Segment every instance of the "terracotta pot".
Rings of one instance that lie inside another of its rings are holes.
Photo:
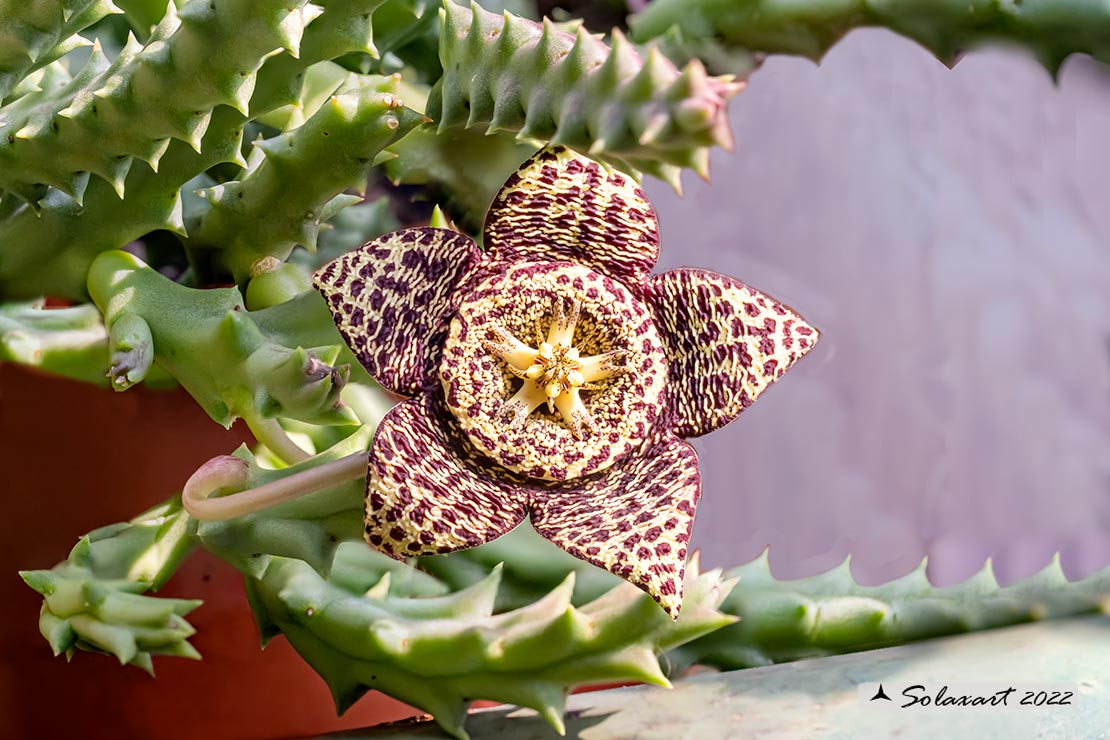
[[[0,522],[0,601],[6,608],[0,638],[0,738],[86,737],[247,739],[298,736],[367,725],[412,716],[415,710],[378,694],[368,696],[338,720],[325,685],[280,637],[262,652],[237,572],[204,552],[194,555],[161,594],[203,599],[205,604],[188,617],[199,632],[192,641],[204,656],[201,662],[155,657],[156,680],[109,657],[78,652],[71,664],[53,655],[36,627],[41,598],[18,579],[17,569],[48,568],[65,557],[79,536],[99,526],[127,519],[172,495],[199,464],[250,439],[243,427],[225,433],[182,391],[153,391],[138,387],[120,394],[69,381],[45,377],[14,366],[0,364],[0,464],[5,510]]]

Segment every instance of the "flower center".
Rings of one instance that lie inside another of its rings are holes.
[[[666,357],[649,309],[620,283],[577,264],[536,262],[514,264],[478,284],[460,303],[449,329],[440,364],[440,375],[446,404],[472,447],[506,469],[542,480],[565,480],[601,471],[635,452],[650,437],[663,406],[662,395],[666,380]]]
[[[503,412],[513,425],[521,425],[530,413],[545,404],[550,414],[557,413],[575,438],[580,440],[585,432],[596,432],[596,425],[581,396],[581,391],[595,391],[603,388],[595,383],[624,371],[622,360],[626,353],[621,349],[582,358],[579,349],[572,344],[580,313],[580,304],[574,300],[569,311],[564,311],[562,301],[557,299],[555,314],[545,338],[537,325],[535,349],[521,341],[501,325],[490,327],[494,338],[485,345],[491,353],[506,363],[509,371],[523,380],[522,386],[504,405]]]

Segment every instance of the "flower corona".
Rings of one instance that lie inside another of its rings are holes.
[[[386,389],[411,398],[390,410],[376,432],[370,455],[365,514],[366,540],[396,559],[475,547],[506,533],[528,518],[539,533],[574,556],[617,574],[649,593],[675,619],[680,611],[689,538],[701,489],[695,451],[683,438],[704,434],[731,421],[815,344],[818,333],[790,308],[729,277],[690,268],[650,276],[660,245],[654,211],[632,179],[565,149],[545,149],[523,164],[497,194],[485,224],[485,252],[467,236],[447,229],[411,228],[383,236],[325,266],[314,276],[340,331],[362,364]]]

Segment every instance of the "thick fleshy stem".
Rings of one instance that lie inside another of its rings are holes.
[[[778,2],[763,0],[655,0],[629,19],[633,39],[639,43],[675,34],[681,44],[705,59],[708,51],[745,52],[755,55],[778,53],[801,55],[817,61],[850,30],[862,27],[883,27],[922,44],[948,66],[956,62],[963,51],[997,41],[1029,49],[1054,76],[1071,53],[1085,53],[1103,62],[1110,60],[1110,12],[1104,4],[1075,0],[1055,0],[1051,2],[965,2],[961,0],[895,0],[878,4],[861,0],[834,0],[830,2]]]
[[[77,649],[114,655],[122,664],[131,664],[153,674],[152,655],[169,655],[196,659],[200,656],[187,639],[195,632],[184,617],[198,606],[200,601],[144,596],[148,590],[156,591],[169,579],[196,545],[196,523],[187,516],[176,498],[152,509],[127,522],[104,526],[80,538],[67,559],[48,570],[21,571],[22,580],[44,597],[38,625],[56,655],[65,654],[69,659]]]
[[[359,452],[292,475],[269,482],[257,487],[219,498],[210,498],[211,494],[220,488],[241,487],[247,484],[251,467],[244,460],[231,456],[221,456],[211,459],[194,472],[183,489],[182,500],[184,508],[193,518],[203,521],[224,521],[254,513],[366,475],[367,453]]]
[[[156,364],[175,377],[216,422],[229,426],[236,418],[259,419],[280,417],[315,424],[354,424],[358,421],[339,396],[349,379],[351,361],[319,295],[307,292],[292,300],[257,311],[246,311],[241,292],[235,288],[199,290],[178,285],[126,252],[109,251],[96,258],[89,273],[89,292],[102,310],[111,334],[128,315],[142,320],[149,334],[147,351]],[[142,378],[128,373],[132,383]],[[132,328],[142,325],[132,318]]]
[[[59,156],[60,149],[43,147],[44,155],[28,158],[29,165],[59,167],[66,163],[76,185],[85,182],[82,204],[58,190],[49,190],[35,206],[0,213],[0,292],[12,299],[50,295],[84,301],[85,274],[98,252],[121,247],[153,231],[166,230],[182,235],[186,234],[181,191],[197,175],[218,164],[232,162],[242,166],[242,128],[245,122],[285,105],[300,104],[301,83],[306,69],[316,62],[368,49],[371,12],[378,0],[330,0],[322,14],[304,28],[298,58],[284,52],[267,57],[257,75],[247,115],[226,103],[214,107],[199,152],[184,141],[171,140],[155,171],[146,166],[128,166],[121,199],[114,185],[99,177],[88,178],[89,167]],[[60,85],[49,85],[31,102],[37,110],[65,110],[80,93],[95,100],[90,92],[101,87],[126,88],[124,76],[114,73],[100,80],[92,70],[69,85],[68,71]],[[150,120],[166,111],[150,109],[149,101],[138,101],[127,126],[110,132],[115,141],[129,131],[150,132]],[[103,148],[96,135],[86,135],[64,150],[86,158],[99,154]],[[258,46],[270,29],[239,27],[236,53],[241,55],[244,45]],[[21,167],[0,168],[5,179],[28,174]],[[196,45],[205,52],[212,51],[210,40]],[[20,201],[9,191],[4,205]],[[21,181],[46,182],[42,177],[22,177]],[[19,250],[16,246],[34,243],[36,250]],[[118,73],[135,65],[115,65]],[[184,70],[196,73],[195,67],[183,63]],[[160,88],[175,89],[163,79]],[[50,126],[41,135],[50,138]],[[8,139],[0,138],[0,150]],[[124,159],[117,165],[122,173]]]
[[[80,47],[91,44],[78,34],[106,16],[121,12],[111,0],[65,0],[53,2],[29,2],[25,0],[0,0],[0,16],[5,22],[0,26],[0,101],[14,97],[13,90],[34,71]]]
[[[578,150],[622,169],[647,172],[679,188],[680,168],[688,167],[707,177],[710,145],[732,148],[732,137],[727,118],[727,101],[744,87],[730,77],[710,77],[697,59],[679,69],[658,51],[649,49],[644,58],[622,34],[614,32],[610,47],[579,26],[575,35],[562,32],[550,20],[541,25],[510,14],[496,15],[472,3],[470,9],[448,2],[444,4],[440,51],[445,74],[430,91],[425,113],[437,121],[440,133],[463,128],[512,134],[519,139],[539,139]]]

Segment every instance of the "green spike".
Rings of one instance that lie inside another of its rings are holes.
[[[169,200],[169,206],[164,215],[164,220],[158,225],[163,229],[182,237],[188,237],[188,232],[184,220],[184,216],[183,203],[179,192],[175,192]]]
[[[39,623],[40,632],[48,642],[55,657],[71,649],[76,639],[76,635],[69,621],[55,616],[44,605],[41,611]]]
[[[139,652],[130,662],[130,664],[142,670],[154,679],[155,676],[153,662],[150,653],[144,652]]]
[[[115,656],[121,665],[125,665],[132,661],[138,653],[138,647],[131,631],[127,629],[113,625],[107,624],[83,614],[79,614],[69,617],[69,622],[81,640]]]
[[[430,227],[447,229],[459,231],[437,203],[433,209],[429,222]]]
[[[24,581],[29,586],[43,596],[48,596],[53,594],[55,587],[55,575],[50,571],[37,570],[39,571],[20,571],[19,575]]]
[[[381,600],[388,596],[391,577],[390,572],[385,572],[377,583],[365,592],[364,597],[371,600]]]

